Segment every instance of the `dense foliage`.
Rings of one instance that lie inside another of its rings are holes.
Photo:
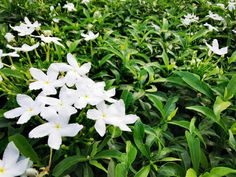
[[[0,71],[1,78],[0,85],[0,153],[1,155],[9,142],[13,141],[21,153],[33,162],[33,168],[40,172],[39,176],[57,176],[110,177],[173,177],[219,177],[223,176],[232,177],[236,175],[236,57],[236,10],[234,1],[179,0],[89,0],[91,2],[72,0],[75,10],[64,7],[69,2],[58,0],[28,0],[2,0],[0,7],[0,48],[5,53],[13,52],[6,44],[19,47],[26,43],[31,46],[39,42],[41,46],[28,52],[22,52],[18,50],[19,57],[4,57],[0,58],[4,66]],[[37,115],[26,124],[16,124],[17,119],[5,119],[4,113],[19,106],[16,100],[16,94],[25,94],[34,98],[39,94],[39,90],[30,90],[29,86],[34,80],[29,70],[33,67],[46,71],[52,63],[67,63],[67,53],[73,53],[80,66],[91,61],[91,68],[88,75],[93,81],[106,83],[106,90],[115,88],[116,92],[113,98],[124,101],[127,114],[136,114],[139,118],[134,125],[129,125],[132,132],[121,131],[119,127],[107,124],[106,133],[102,138],[95,130],[93,120],[87,119],[86,112],[95,106],[89,105],[71,117],[72,122],[83,124],[83,129],[74,137],[64,137],[59,150],[50,150],[46,138],[34,139],[29,138],[29,132],[35,127],[45,121]],[[12,28],[23,22],[26,16],[32,22],[38,21],[42,26],[30,35],[21,36]],[[40,41],[40,34],[47,35],[60,38],[59,43]],[[85,35],[89,31],[100,35],[96,38],[86,40]],[[8,42],[5,35],[10,32],[16,37]]]

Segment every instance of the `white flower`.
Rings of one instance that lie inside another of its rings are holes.
[[[86,63],[81,66],[79,66],[75,57],[70,53],[68,53],[67,56],[67,62],[70,64],[65,68],[60,68],[63,70],[67,71],[67,73],[65,77],[65,81],[68,86],[70,87],[72,86],[80,80],[84,78],[87,78],[86,74],[88,73],[91,67],[91,63]]]
[[[232,11],[236,9],[236,5],[235,7],[236,3],[234,0],[232,0],[228,2],[228,7],[226,7],[230,10],[228,11]]]
[[[38,30],[40,28],[41,24],[39,23],[38,22],[38,21],[33,22],[35,23],[31,23],[27,17],[25,17],[24,20],[26,26],[30,28],[35,28],[33,29]]]
[[[18,121],[17,120],[17,124],[23,124],[29,121],[29,119],[33,116],[37,115],[41,112],[42,106],[43,106],[41,102],[40,103],[36,97],[35,101],[30,97],[28,95],[22,94],[17,94],[16,101],[17,99],[17,103],[21,106],[13,109],[4,113],[4,117],[8,119],[17,118],[15,117],[20,117]]]
[[[85,40],[87,41],[96,39],[99,35],[99,33],[95,34],[91,31],[88,31],[88,34],[81,33],[81,36],[84,37]]]
[[[157,31],[161,30],[160,29],[160,26],[157,25],[153,23],[151,23],[153,28]]]
[[[206,44],[209,49],[214,53],[218,55],[224,55],[228,53],[228,47],[226,47],[219,49],[219,47],[218,40],[216,39],[214,39],[212,43],[212,46],[210,46],[207,42]]]
[[[21,160],[19,160],[19,151],[13,142],[10,142],[7,146],[4,152],[2,160],[0,160],[0,177],[16,177],[22,175],[26,170],[28,165],[29,159],[29,158]]]
[[[224,19],[222,17],[215,13],[213,13],[210,11],[209,10],[209,15],[205,16],[214,20],[220,21],[224,21]]]
[[[70,3],[66,2],[68,3],[64,5],[63,8],[67,9],[69,12],[74,11],[76,11],[75,7],[73,3]]]
[[[95,126],[95,130],[99,133],[100,136],[104,136],[106,129],[106,124],[108,124],[116,126],[120,128],[121,130],[126,131],[131,131],[131,130],[127,125],[127,124],[131,124],[135,122],[138,118],[136,115],[131,115],[133,114],[127,115],[125,115],[125,106],[123,100],[119,100],[111,105],[107,105],[103,102],[102,102],[95,107],[98,109],[92,109],[88,110],[87,115],[88,118],[94,120],[96,120]]]
[[[6,47],[12,49],[16,51],[28,52],[33,50],[37,48],[39,46],[39,42],[37,42],[37,43],[31,46],[27,45],[29,44],[24,44],[20,47],[14,47],[8,44],[7,45]]]
[[[52,22],[59,23],[60,19],[56,18],[51,19],[54,21]]]
[[[33,33],[35,29],[31,27],[26,26],[26,25],[21,23],[19,26],[12,27],[10,24],[10,27],[15,31],[17,31],[19,36],[25,36],[29,35]]]
[[[49,106],[44,108],[41,113],[41,116],[47,119],[51,117],[50,116],[57,114],[58,114],[63,117],[70,117],[71,115],[76,113],[77,111],[72,105],[74,104],[75,96],[74,91],[76,90],[69,89],[65,86],[63,86],[60,91],[59,96],[59,100],[58,98],[46,97],[40,97],[40,101]]]
[[[72,137],[76,135],[83,127],[83,126],[76,123],[69,124],[68,122],[68,118],[58,117],[58,116],[50,119],[50,121],[39,126],[30,131],[29,136],[31,138],[38,138],[46,136],[50,136],[48,138],[48,143],[49,147],[53,148],[58,150],[59,149],[61,144],[62,144],[62,137]]]
[[[54,10],[54,6],[51,5],[50,7],[50,11],[53,11]]]
[[[221,3],[217,3],[216,6],[221,7],[219,8],[225,9],[225,5]]]
[[[204,26],[208,27],[209,32],[210,31],[214,31],[213,30],[217,31],[219,30],[215,27],[207,23],[205,23]]]
[[[19,56],[16,51],[9,53],[3,53],[1,49],[0,50],[0,60],[2,56],[3,57],[7,56],[14,57],[19,57]]]
[[[59,74],[57,70],[55,69],[54,69],[53,65],[49,67],[46,74],[40,70],[36,68],[30,68],[30,72],[32,76],[36,81],[32,83],[30,83],[29,88],[31,90],[37,90],[41,89],[43,90],[42,93],[46,95],[55,94],[57,93],[56,87],[60,87],[65,84],[64,83],[62,79],[57,79],[57,78]]]
[[[232,30],[232,32],[236,34],[236,30]]]
[[[199,19],[200,18],[193,14],[187,14],[187,16],[186,14],[182,20],[181,18],[182,23],[187,26],[194,22],[197,22]]]
[[[87,4],[91,1],[89,0],[82,0],[81,3],[83,4]]]
[[[13,41],[14,41],[15,36],[10,33],[6,33],[5,36],[4,36],[8,43],[12,42]]]
[[[61,39],[57,37],[53,37],[45,36],[42,34],[39,36],[34,36],[32,37],[40,38],[43,42],[48,43],[54,43],[64,48],[64,46],[58,41],[61,41]]]

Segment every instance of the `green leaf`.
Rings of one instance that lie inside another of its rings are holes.
[[[137,154],[137,150],[132,144],[130,141],[127,141],[126,144],[126,157],[127,155],[126,164],[129,169],[131,165],[133,163],[135,159]]]
[[[137,172],[134,177],[147,177],[150,171],[150,165],[148,165],[144,167]]]
[[[116,165],[115,173],[115,177],[127,177],[127,173],[126,164],[123,162]]]
[[[13,70],[9,68],[3,68],[3,70],[2,68],[0,72],[2,72],[5,76],[9,77],[13,77],[24,80],[25,78],[23,74],[17,70]]]
[[[236,174],[236,170],[234,169],[233,169],[226,167],[217,167],[213,168],[210,172],[210,173],[208,172],[200,176],[201,177],[224,177],[224,176],[232,173]]]
[[[78,155],[74,155],[76,156],[71,156],[66,158],[60,162],[60,163],[56,165],[52,172],[52,175],[56,177],[59,177],[67,170],[78,163],[82,162],[86,162],[88,159],[86,157]]]
[[[116,150],[105,150],[103,151],[102,151],[96,154],[93,159],[109,159],[114,158],[120,161],[123,161],[122,156],[123,158],[123,155],[120,151]]]
[[[15,135],[9,137],[9,141],[13,141],[16,146],[23,155],[30,158],[33,162],[40,163],[40,160],[37,154],[32,147],[28,141],[23,135],[19,134],[15,134]]]
[[[162,53],[162,58],[164,62],[166,68],[169,70],[169,58],[166,52],[165,51],[164,49]]]
[[[191,161],[192,161],[193,169],[197,172],[199,171],[201,152],[200,142],[198,138],[191,134],[187,131],[185,133],[189,149],[190,153]]]
[[[197,175],[195,171],[193,171],[195,170],[191,168],[187,170],[186,175],[185,177],[197,177]]]
[[[195,90],[196,90],[204,94],[209,97],[209,98],[214,99],[214,96],[212,91],[208,85],[204,82],[200,80],[199,76],[189,72],[185,71],[177,71],[176,73],[190,86]]]
[[[121,95],[121,99],[123,99],[125,104],[126,109],[128,109],[129,105],[130,106],[133,101],[133,97],[131,93],[127,90],[123,90],[122,94]]]
[[[137,121],[134,126],[133,134],[134,138],[134,141],[136,145],[142,154],[149,159],[150,159],[150,154],[149,150],[145,144],[143,143],[144,135],[145,135],[144,132],[144,127],[141,121]]]
[[[232,78],[229,82],[226,88],[225,89],[224,98],[227,100],[231,99],[236,93],[236,74],[234,74]]]
[[[112,160],[111,159],[108,165],[108,173],[107,177],[115,177],[115,162]]]
[[[229,130],[229,144],[232,149],[234,149],[235,152],[236,150],[236,141],[233,134],[231,130]]]
[[[95,160],[90,160],[89,163],[94,166],[102,170],[107,173],[108,173],[106,169],[102,166],[102,164]]]
[[[165,118],[166,113],[164,109],[164,107],[162,103],[159,99],[158,96],[157,96],[153,94],[146,94],[146,95],[151,102],[153,103],[154,107],[158,109],[161,114],[162,117]]]
[[[223,101],[220,96],[217,96],[216,100],[213,107],[214,112],[217,117],[220,117],[221,112],[228,108],[231,104],[231,102],[227,101]]]
[[[204,36],[210,31],[207,30],[201,30],[199,31],[195,34],[191,36],[190,41],[191,42],[195,41],[195,40]]]
[[[236,52],[235,50],[229,59],[228,57],[228,63],[230,64],[236,61]]]

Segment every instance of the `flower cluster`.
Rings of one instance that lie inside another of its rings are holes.
[[[96,109],[89,109],[87,113],[87,118],[96,121],[95,125],[95,129],[99,134],[100,136],[104,136],[106,129],[106,124],[107,124],[119,127],[122,131],[132,131],[126,124],[132,124],[139,118],[135,115],[125,115],[125,106],[123,100],[116,100],[112,98],[115,94],[115,89],[105,90],[105,82],[96,82],[89,78],[87,75],[91,67],[91,63],[86,63],[80,66],[78,64],[75,57],[71,53],[67,54],[67,63],[54,63],[50,65],[46,73],[36,68],[30,68],[30,72],[34,80],[29,86],[29,90],[42,90],[34,100],[30,96],[23,94],[18,94],[16,98],[17,103],[21,106],[4,113],[4,116],[9,119],[19,117],[17,124],[23,124],[28,122],[33,116],[40,115],[46,122],[42,124],[30,131],[29,136],[31,138],[38,138],[48,136],[48,145],[54,149],[59,149],[62,142],[62,137],[72,137],[78,134],[78,132],[84,127],[77,123],[69,123],[71,116],[88,105],[96,106]],[[64,73],[64,76],[63,76],[59,73]],[[111,104],[106,104],[107,102]]]
[[[186,14],[182,20],[181,18],[182,23],[187,26],[191,24],[191,23],[198,22],[199,19],[200,18],[193,14],[187,14],[187,16]]]

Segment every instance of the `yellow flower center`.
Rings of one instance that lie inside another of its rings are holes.
[[[50,83],[47,81],[45,81],[44,84],[47,85]]]
[[[56,124],[54,127],[57,129],[60,129],[61,127],[61,125],[60,124]]]
[[[84,98],[88,99],[90,97],[87,95],[85,95]]]
[[[0,167],[0,174],[3,174],[5,171],[6,170],[2,167]]]
[[[29,108],[28,111],[28,112],[32,112],[33,110],[33,108]]]
[[[102,118],[106,118],[107,116],[104,112],[102,115]]]

